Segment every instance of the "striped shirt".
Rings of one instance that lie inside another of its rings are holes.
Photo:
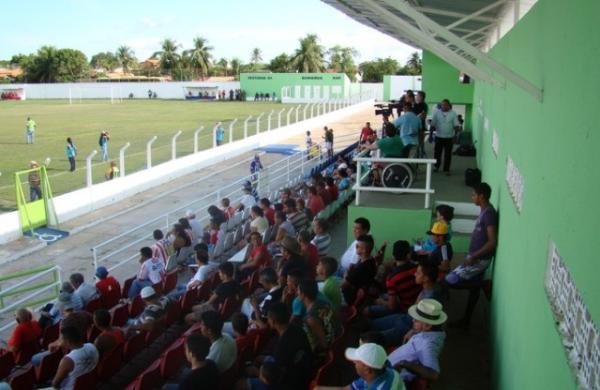
[[[166,263],[169,257],[167,249],[170,245],[169,241],[165,239],[160,239],[155,242],[151,247],[152,251],[152,257],[161,260]]]
[[[315,235],[313,239],[312,238],[311,243],[317,247],[319,256],[326,256],[328,252],[331,242],[331,238],[329,234],[325,234],[321,235]]]
[[[405,390],[404,382],[400,378],[400,376],[398,372],[391,368],[386,368],[384,372],[372,382],[370,386],[363,378],[359,378],[353,382],[350,387],[353,390]]]
[[[308,220],[304,212],[296,212],[292,214],[288,214],[287,217],[288,221],[292,224],[296,232],[298,232],[304,229],[308,224]]]
[[[410,306],[414,304],[421,290],[421,287],[415,283],[415,279],[414,275],[417,268],[417,264],[410,262],[394,268],[390,276],[386,280],[386,285],[389,296],[398,298],[401,309],[402,312],[406,312]]]

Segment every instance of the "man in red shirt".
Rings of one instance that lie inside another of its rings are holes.
[[[307,207],[310,209],[313,216],[317,216],[319,212],[323,210],[325,206],[323,199],[317,193],[317,189],[313,186],[308,188],[309,197],[308,198]]]
[[[108,270],[103,266],[99,266],[96,271],[96,277],[98,278],[98,282],[96,283],[96,287],[100,293],[101,297],[103,301],[115,304],[117,303],[121,293],[121,288],[119,282],[113,277],[108,275]]]
[[[325,181],[319,181],[316,186],[317,188],[317,193],[322,199],[325,206],[329,205],[333,200],[330,193],[326,188],[326,184]]]
[[[120,344],[126,342],[122,331],[118,328],[114,328],[110,326],[111,318],[110,312],[104,309],[99,309],[94,312],[93,319],[94,324],[101,332],[93,342],[98,350],[101,357],[105,353],[110,351]]]
[[[21,361],[26,359],[21,359],[22,352],[25,352],[28,346],[33,346],[41,336],[41,329],[37,321],[33,320],[32,313],[26,309],[22,308],[16,311],[16,320],[17,324],[7,344],[8,346],[8,351],[12,352],[17,363],[22,365]],[[33,350],[30,352],[38,352]]]
[[[360,137],[359,139],[359,143],[361,144],[368,143],[366,142],[371,143],[372,141],[372,137],[373,137],[375,133],[371,126],[370,122],[366,122],[366,126],[362,128]]]
[[[316,270],[319,260],[318,250],[316,246],[310,242],[311,238],[310,233],[306,230],[302,230],[298,236],[298,240],[301,249],[301,253],[307,261],[309,274],[311,278],[315,278],[316,274]]]
[[[271,206],[271,204],[268,198],[262,198],[260,201],[260,206],[263,211],[264,216],[267,220],[268,221],[270,226],[274,226],[274,222],[275,210],[269,206]]]
[[[332,201],[334,201],[338,199],[339,192],[337,186],[335,185],[335,181],[333,177],[327,177],[325,180],[326,184],[326,188],[330,195]]]
[[[243,280],[259,268],[270,266],[272,261],[272,257],[262,239],[262,235],[257,232],[251,232],[250,237],[251,249],[248,257],[245,262],[238,267],[239,274],[237,279]]]

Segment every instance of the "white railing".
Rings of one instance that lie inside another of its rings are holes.
[[[430,208],[430,196],[436,192],[431,187],[431,181],[432,165],[436,163],[435,159],[400,158],[376,158],[364,157],[365,152],[360,152],[355,158],[357,165],[357,181],[353,188],[356,192],[355,205],[360,205],[360,191],[393,193],[424,194],[424,208]],[[380,187],[368,186],[362,185],[363,179],[368,175],[369,171],[363,171],[362,165],[370,163],[392,163],[415,164],[426,164],[426,173],[425,188]]]

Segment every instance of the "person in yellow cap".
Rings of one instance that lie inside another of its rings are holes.
[[[426,233],[430,235],[432,240],[435,245],[435,249],[429,254],[428,261],[438,265],[440,272],[445,273],[449,271],[450,262],[453,256],[453,250],[452,246],[448,241],[448,231],[449,233],[448,225],[444,222],[435,222],[430,230]]]

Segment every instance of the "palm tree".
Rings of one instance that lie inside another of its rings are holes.
[[[262,52],[260,48],[254,48],[252,51],[251,55],[251,59],[250,61],[254,68],[263,58],[262,57]]]
[[[152,56],[152,58],[160,58],[161,69],[166,72],[168,72],[175,68],[180,58],[180,54],[176,52],[178,51],[180,45],[175,42],[177,41],[170,39],[166,39],[161,42],[161,50],[156,52]]]
[[[233,75],[237,78],[239,78],[239,74],[241,65],[241,60],[237,58],[232,58],[230,62],[231,67]]]
[[[196,37],[193,41],[193,48],[184,52],[189,55],[192,67],[200,72],[202,79],[204,79],[208,74],[211,64],[211,55],[210,51],[212,51],[213,47],[208,45],[208,40],[202,37]]]
[[[227,77],[228,64],[229,64],[227,59],[226,58],[222,58],[218,61],[218,65],[222,67],[224,72],[224,76]]]
[[[410,57],[406,64],[406,67],[409,68],[409,72],[414,75],[421,74],[422,65],[422,61],[418,52],[413,52]]]
[[[133,50],[129,47],[124,45],[118,48],[115,54],[117,59],[119,63],[123,68],[123,72],[127,73],[132,65],[135,63],[135,59]]]
[[[58,57],[58,50],[52,46],[43,46],[38,51],[33,62],[27,67],[28,78],[40,82],[55,82],[59,74],[60,60]]]
[[[317,72],[321,72],[323,68],[324,56],[324,48],[318,44],[318,36],[314,34],[309,34],[305,37],[300,39],[300,48],[296,50],[295,54],[292,58],[292,66],[296,71],[306,73]]]

